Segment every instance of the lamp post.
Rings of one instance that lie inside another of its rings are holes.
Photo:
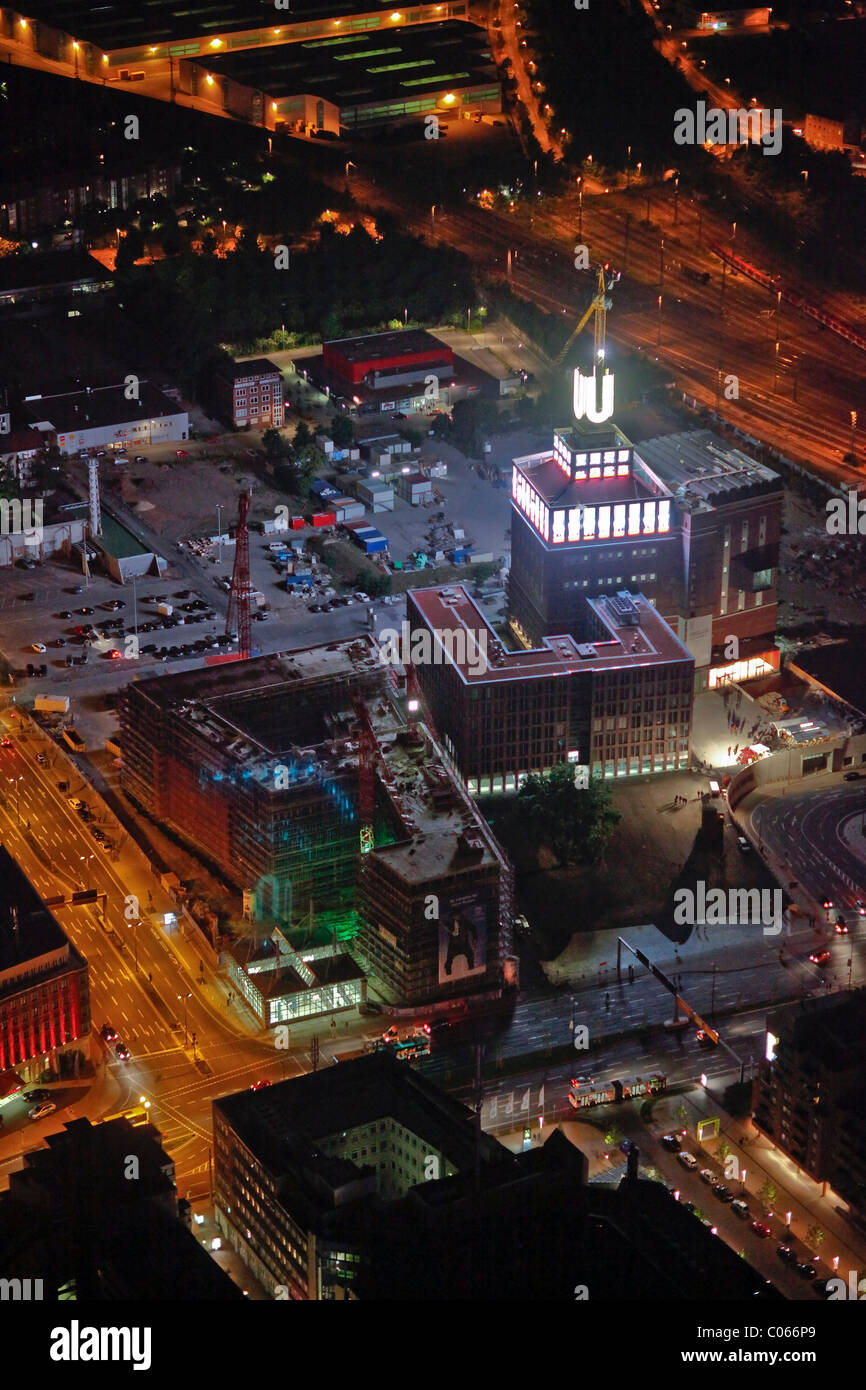
[[[660,268],[659,273],[660,277],[659,282],[659,288],[660,292],[663,292],[664,284],[664,237],[660,237]]]
[[[858,416],[856,410],[850,410],[850,417],[851,430],[850,439],[850,451],[852,458],[852,462],[856,462],[855,434],[856,430]]]
[[[88,865],[96,856],[92,853],[88,855],[80,855],[79,860],[84,866],[82,870],[82,883],[84,888],[89,888],[88,880],[90,876]]]
[[[779,359],[780,343],[777,337],[774,346],[774,393],[778,391]]]
[[[578,196],[578,240],[582,242],[583,234],[583,175],[577,176]]]
[[[183,1003],[184,1017],[184,1047],[188,1046],[187,1013],[187,1002],[192,996],[191,992],[180,995],[176,998]]]
[[[218,563],[221,564],[222,552],[222,539],[221,516],[222,505],[218,503],[216,507],[218,519]]]
[[[431,235],[435,236],[435,222],[436,204],[431,205],[430,213],[431,219]]]
[[[678,201],[679,175],[676,175],[674,179],[674,202],[673,225],[678,226]]]
[[[137,929],[140,924],[138,921],[128,923],[128,926],[132,929],[134,945],[134,960],[136,972],[138,971],[138,961],[137,938]]]
[[[20,826],[20,784],[23,779],[23,775],[13,778],[8,778],[9,783],[15,787],[16,795],[16,816],[17,822]]]
[[[657,350],[660,349],[662,332],[662,316],[663,296],[659,293],[658,300],[658,315],[657,338]]]

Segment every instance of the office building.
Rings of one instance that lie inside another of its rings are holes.
[[[0,1070],[13,1069],[25,1083],[37,1083],[48,1070],[62,1077],[76,1076],[89,1055],[89,1037],[91,1024],[88,966],[10,853],[0,845]],[[14,792],[7,804],[14,803]]]
[[[611,778],[688,768],[694,664],[693,656],[643,594],[616,593],[604,598],[579,598],[583,610],[578,639],[570,633],[544,637],[535,648],[508,650],[465,587],[455,584],[443,589],[410,590],[407,596],[407,617],[413,645],[419,633],[419,650],[431,649],[442,658],[421,662],[413,668],[438,733],[472,795],[516,790],[526,774],[543,772],[562,762],[571,762],[593,776]]]
[[[188,413],[166,394],[144,379],[135,379],[135,394],[131,395],[130,382],[125,380],[104,381],[89,385],[48,387],[26,394],[20,415],[44,434],[47,443],[56,443],[60,453],[68,457],[84,451],[102,449],[112,452],[134,451],[150,445],[186,440],[189,432]]]
[[[546,1141],[517,1155],[479,1128],[472,1112],[389,1052],[355,1059],[254,1092],[248,1090],[213,1102],[215,1205],[219,1227],[262,1284],[277,1297],[301,1300],[433,1301],[554,1299],[573,1304],[580,1285],[592,1300],[773,1297],[774,1290],[658,1183],[638,1177],[637,1151],[619,1188],[588,1184],[588,1161],[563,1133],[553,1129]]]

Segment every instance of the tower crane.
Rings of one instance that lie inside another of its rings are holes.
[[[620,280],[621,273],[613,270],[609,263],[595,265],[596,277],[596,290],[589,305],[560,351],[553,360],[553,365],[558,368],[562,365],[575,341],[586,325],[591,315],[594,316],[594,344],[593,371],[604,358],[606,337],[606,315],[612,304],[611,294],[614,287]]]

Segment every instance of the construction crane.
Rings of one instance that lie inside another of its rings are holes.
[[[251,591],[248,524],[247,520],[252,493],[248,490],[240,493],[238,518],[236,530],[236,544],[226,623],[226,634],[230,635],[236,626],[238,641],[238,656],[245,660],[251,656]]]
[[[611,292],[621,277],[621,273],[612,269],[609,262],[596,265],[596,289],[590,304],[558,354],[553,360],[553,366],[558,368],[562,365],[575,341],[586,325],[591,315],[594,315],[594,344],[593,371],[604,358],[606,337],[606,314],[612,303]]]

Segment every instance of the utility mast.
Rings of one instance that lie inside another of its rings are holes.
[[[251,499],[251,491],[245,491],[240,494],[238,519],[236,531],[236,545],[225,632],[229,635],[234,629],[235,623],[238,636],[238,656],[247,660],[251,654],[251,591],[248,524],[247,520]]]

